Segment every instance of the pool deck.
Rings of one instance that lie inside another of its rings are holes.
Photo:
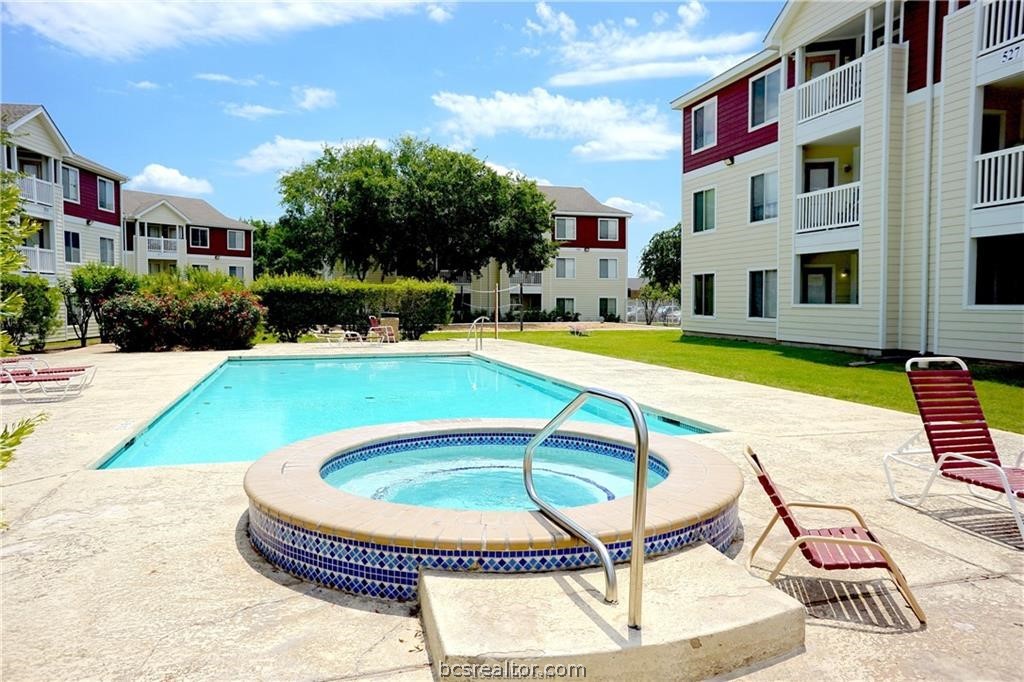
[[[246,498],[241,482],[249,463],[97,471],[89,467],[158,414],[232,352],[119,354],[102,345],[49,357],[51,364],[92,363],[99,367],[95,383],[78,398],[59,403],[24,405],[6,395],[0,402],[4,422],[45,411],[50,416],[0,474],[5,529],[0,535],[2,570],[2,679],[7,680],[68,679],[431,679],[418,619],[404,606],[331,592],[276,571],[250,549],[245,533]],[[721,427],[725,432],[690,437],[741,465],[747,484],[739,504],[747,539],[733,547],[742,561],[772,511],[742,459],[741,447],[751,443],[789,498],[851,504],[860,509],[901,566],[930,620],[923,630],[880,571],[818,573],[797,558],[789,565],[779,586],[808,605],[806,653],[748,673],[750,679],[1019,679],[1024,646],[1024,552],[1009,513],[967,495],[965,487],[939,482],[924,514],[889,501],[880,458],[920,428],[914,415],[638,363],[513,342],[487,340],[483,356],[580,385],[596,385],[628,393],[644,405]],[[244,356],[323,355],[467,351],[466,341],[330,348],[316,344],[259,346]],[[785,534],[777,530],[755,564],[769,567],[785,544]],[[1005,458],[1024,448],[1024,435],[995,432]],[[898,474],[901,491],[919,491],[923,475],[912,470]],[[819,518],[804,514],[808,526]]]

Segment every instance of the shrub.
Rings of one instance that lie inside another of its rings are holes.
[[[341,308],[341,289],[335,282],[302,275],[286,275],[282,276],[263,276],[254,283],[253,290],[267,310],[266,327],[282,341],[295,343],[298,338],[318,325],[340,324],[339,315]]]
[[[454,297],[454,289],[451,285],[438,281],[426,282],[408,279],[381,286],[385,288],[384,299],[385,310],[398,312],[400,327],[403,337],[414,340],[419,339],[423,334],[450,322]]]
[[[51,287],[47,281],[37,275],[22,276],[11,274],[0,277],[0,289],[5,297],[19,293],[23,301],[21,308],[16,314],[2,318],[1,327],[11,338],[12,343],[20,347],[26,346],[33,351],[42,350],[50,333],[58,326],[58,319],[60,295],[56,289]]]
[[[247,291],[228,290],[219,292],[203,292],[185,300],[176,299],[179,342],[191,349],[215,349],[222,350],[248,348],[252,346],[263,316],[264,310],[255,295]]]
[[[239,279],[220,272],[191,268],[179,271],[166,271],[145,276],[141,280],[139,289],[144,293],[160,296],[171,296],[177,298],[189,298],[199,293],[214,293],[224,291],[242,291],[246,290],[245,284]]]
[[[165,350],[173,347],[177,341],[177,330],[178,322],[176,300],[170,297],[147,294],[130,294],[116,297],[106,302],[103,307],[103,314],[106,321],[108,338],[122,351],[135,352]]]
[[[101,340],[105,342],[109,340],[102,308],[105,302],[115,297],[135,292],[139,286],[139,278],[135,275],[122,267],[105,265],[98,263],[90,263],[74,268],[70,278],[62,278],[58,283],[68,314],[69,321],[73,327],[83,348],[86,344],[90,322],[94,315],[99,328]]]

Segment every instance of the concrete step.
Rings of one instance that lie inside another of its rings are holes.
[[[603,602],[603,573],[599,570],[511,575],[425,571],[420,578],[419,589],[423,624],[435,677],[458,666],[457,676],[471,678],[495,677],[494,669],[466,666],[502,666],[505,678],[520,666],[585,665],[587,680],[659,680],[704,679],[798,652],[804,647],[804,606],[709,546],[703,544],[645,564],[641,631],[627,628],[628,566],[618,567],[620,603],[612,606]]]

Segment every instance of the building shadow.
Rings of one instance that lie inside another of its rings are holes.
[[[892,583],[886,579],[876,579],[864,581],[837,580],[826,578],[795,576],[782,576],[774,583],[776,587],[803,604],[812,624],[842,628],[850,628],[880,634],[897,634],[917,631],[924,628],[913,615]]]

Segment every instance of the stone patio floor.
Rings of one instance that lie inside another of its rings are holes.
[[[409,607],[346,595],[307,584],[272,568],[250,549],[245,532],[247,502],[241,483],[248,463],[108,470],[90,468],[234,352],[121,354],[104,345],[51,356],[51,363],[95,363],[99,369],[95,383],[77,399],[27,407],[6,394],[0,401],[4,422],[43,411],[50,415],[0,475],[4,529],[0,536],[2,680],[251,679],[284,680],[369,679],[428,680],[430,675],[419,622]],[[851,504],[859,508],[901,565],[930,620],[922,629],[882,572],[821,573],[795,558],[778,586],[808,605],[806,652],[745,674],[763,680],[940,679],[1020,679],[1024,645],[1024,553],[1009,512],[968,495],[965,487],[938,482],[924,514],[889,501],[880,459],[920,427],[914,415],[632,362],[513,342],[486,340],[484,356],[580,385],[598,385],[627,393],[645,405],[726,429],[692,438],[727,455],[742,468],[748,482],[740,503],[746,538],[732,548],[741,562],[772,513],[769,504],[741,457],[744,443],[755,447],[789,498]],[[468,351],[464,340],[341,348],[314,344],[259,346],[244,356],[318,355]],[[778,557],[787,536],[779,529],[755,562],[762,577]],[[1006,459],[1024,448],[1023,435],[995,432]],[[915,492],[923,485],[923,475],[910,469],[897,477],[902,491]],[[803,514],[806,525],[845,525],[846,519]]]

